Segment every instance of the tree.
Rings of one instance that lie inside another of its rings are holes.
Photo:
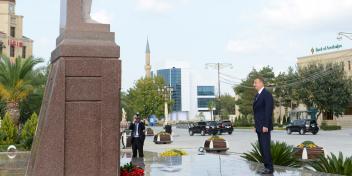
[[[287,114],[288,108],[294,108],[292,105],[297,104],[298,100],[297,89],[297,85],[296,83],[300,81],[300,78],[298,77],[298,73],[294,71],[295,70],[291,67],[290,66],[287,73],[283,72],[279,73],[274,80],[275,88],[273,91],[273,95],[274,95],[276,101],[275,102],[276,106],[281,106],[285,107],[285,113],[283,114]]]
[[[219,96],[221,97],[217,101],[218,103],[216,103],[216,109],[218,110],[220,109],[219,105],[219,100],[220,102],[222,107],[221,110],[221,117],[226,117],[224,118],[228,119],[229,115],[237,113],[236,112],[236,108],[235,110],[236,104],[235,98],[228,94],[227,94]]]
[[[306,67],[300,68],[298,72],[301,79],[299,83],[297,91],[298,91],[299,98],[307,107],[311,108],[315,108],[319,110],[318,117],[322,112],[325,117],[333,118],[331,117],[334,115],[338,117],[342,115],[345,111],[345,109],[350,102],[352,93],[352,80],[345,73],[342,65],[338,64],[328,64],[326,65],[309,65]],[[313,78],[312,75],[316,75]]]
[[[26,149],[31,149],[32,144],[33,140],[37,127],[38,121],[38,117],[36,113],[33,113],[29,119],[26,122],[21,132],[21,144],[23,144]]]
[[[1,125],[0,132],[1,139],[0,143],[6,145],[15,144],[17,137],[17,129],[11,117],[10,113],[6,113]]]
[[[28,97],[33,90],[34,89],[29,78],[29,76],[33,69],[35,65],[41,62],[41,59],[30,58],[24,59],[20,58],[16,58],[13,63],[8,57],[2,56],[0,63],[0,96],[2,100],[6,102],[6,110],[11,116],[16,126],[18,127],[19,123],[20,112],[19,108],[19,104]]]
[[[252,108],[253,103],[253,99],[255,96],[257,92],[253,87],[253,83],[256,77],[263,77],[266,83],[266,86],[271,85],[273,82],[275,75],[272,68],[268,66],[267,67],[263,67],[259,72],[255,69],[254,69],[250,72],[246,79],[241,82],[240,84],[235,86],[234,89],[235,92],[238,97],[236,104],[238,105],[240,113],[247,117],[248,115],[253,113],[253,106]]]
[[[27,121],[28,117],[29,119],[33,113],[39,114],[40,112],[42,102],[44,94],[44,92],[50,68],[50,65],[46,66],[40,67],[32,71],[29,75],[29,80],[31,80],[31,83],[33,87],[33,91],[29,94],[28,98],[24,99],[20,104],[20,123],[23,124]]]
[[[139,112],[141,116],[147,118],[151,115],[155,115],[159,118],[164,115],[164,104],[167,100],[169,104],[173,103],[166,98],[170,95],[165,94],[164,87],[164,82],[163,78],[159,77],[154,77],[152,78],[142,78],[137,81],[134,87],[129,89],[125,98],[124,103],[127,108],[125,109],[129,115]]]

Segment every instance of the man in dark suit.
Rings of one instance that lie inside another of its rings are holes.
[[[269,91],[265,89],[264,84],[264,79],[259,77],[254,80],[254,86],[258,93],[256,95],[254,99],[253,108],[255,123],[255,130],[257,134],[260,147],[260,151],[262,155],[265,169],[260,173],[264,175],[269,174],[273,174],[273,170],[274,170],[273,166],[270,146],[271,140],[271,131],[273,130],[272,117],[273,110],[274,106],[273,96]]]
[[[144,157],[143,151],[143,147],[145,138],[145,126],[143,122],[142,123],[139,114],[136,114],[134,123],[131,124],[129,128],[132,132],[131,131],[132,141],[133,158],[137,157],[137,149],[140,158]]]

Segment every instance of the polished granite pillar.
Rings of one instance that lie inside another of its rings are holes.
[[[90,23],[84,22],[81,17],[82,0],[66,0],[65,5],[64,24],[60,35],[56,41],[57,45],[56,49],[52,52],[50,72],[39,118],[39,122],[26,174],[31,176],[119,176],[119,166],[120,110],[121,64],[119,59],[120,53],[120,48],[115,42],[115,34],[110,31],[110,26],[106,24]]]

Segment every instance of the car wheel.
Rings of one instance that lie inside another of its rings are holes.
[[[192,136],[194,135],[193,131],[189,131],[189,135]]]
[[[205,131],[203,129],[201,132],[202,137],[203,136],[205,136]]]
[[[287,132],[287,134],[290,134],[288,135],[292,134],[291,128],[290,130],[288,127]]]
[[[227,133],[230,135],[232,135],[232,131],[231,131]]]
[[[302,127],[299,132],[300,135],[304,135],[305,133],[304,129]]]

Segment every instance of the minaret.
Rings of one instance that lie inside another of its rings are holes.
[[[146,78],[151,78],[151,71],[150,56],[150,52],[149,41],[147,38],[146,53],[145,58],[146,64],[145,66]]]

